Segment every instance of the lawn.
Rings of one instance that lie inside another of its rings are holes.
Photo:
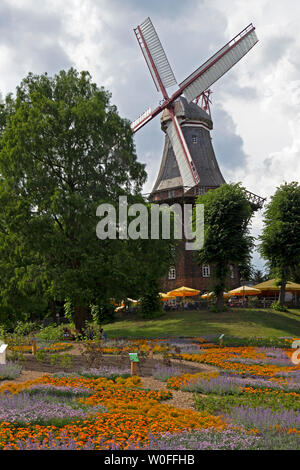
[[[133,317],[122,320],[120,319],[113,323],[105,325],[104,329],[108,336],[112,338],[121,337],[127,338],[134,337],[141,337],[148,338],[155,337],[180,336],[195,337],[208,334],[222,334],[241,337],[260,336],[271,338],[284,336],[291,337],[300,337],[300,309],[295,309],[291,310],[287,313],[274,311],[270,309],[252,309],[233,309],[229,311],[221,313],[215,313],[203,310],[197,311],[189,311],[167,312],[162,317],[151,320],[144,320]]]

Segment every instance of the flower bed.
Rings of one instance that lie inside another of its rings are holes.
[[[57,342],[47,346],[41,347],[40,348],[38,343],[37,345],[37,350],[42,350],[48,352],[59,352],[67,350],[71,348],[73,344],[62,342]],[[32,351],[32,345],[30,344],[26,344],[28,345],[12,346],[10,348],[11,350],[21,352],[27,353],[31,353]]]
[[[128,365],[118,363],[118,357],[106,357],[107,364],[91,369],[45,376],[22,384],[5,384],[0,387],[0,449],[171,449],[300,449],[300,416],[299,409],[300,387],[300,367],[290,363],[291,350],[287,348],[259,347],[224,347],[213,345],[198,338],[198,342],[182,340],[162,341],[117,341],[109,346],[119,352],[155,350],[172,353],[176,352],[178,358],[194,362],[217,366],[220,370],[212,372],[197,372],[193,367],[184,370],[183,364],[178,363],[170,365],[153,361],[152,375],[167,384],[167,389],[157,390],[142,389],[140,377],[130,377]],[[167,402],[177,390],[194,393],[196,410],[176,408]]]
[[[68,416],[68,423],[62,421],[59,426],[53,418],[53,424],[49,420],[53,414],[53,409],[49,407],[44,411],[42,416],[48,420],[48,424],[35,424],[37,418],[36,413],[33,422],[20,423],[15,419],[16,413],[8,415],[5,421],[0,422],[0,449],[9,449],[38,448],[51,440],[62,448],[89,448],[101,449],[137,447],[150,444],[149,433],[159,436],[162,432],[177,433],[185,430],[214,428],[220,430],[226,428],[227,424],[220,416],[212,416],[195,411],[178,409],[172,406],[159,402],[172,397],[171,392],[166,390],[154,391],[140,389],[140,379],[137,377],[109,379],[102,378],[94,379],[83,377],[57,377],[45,376],[36,380],[27,382],[23,384],[7,384],[0,387],[0,393],[4,394],[6,402],[10,400],[11,409],[18,399],[22,402],[25,393],[35,390],[37,386],[42,387],[49,386],[52,390],[56,388],[62,393],[68,387],[71,393],[74,387],[82,392],[89,391],[88,396],[75,396],[76,400],[75,415]],[[33,412],[30,408],[31,401],[27,400],[27,417]],[[71,414],[70,403],[61,403]],[[85,417],[82,416],[80,406],[85,407]],[[35,412],[39,406],[39,402],[35,408]],[[61,410],[56,409],[59,416]],[[101,410],[94,408],[101,406]]]

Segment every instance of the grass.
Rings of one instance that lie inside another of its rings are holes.
[[[124,338],[151,338],[155,337],[180,336],[195,337],[208,334],[223,334],[232,336],[245,337],[257,336],[270,338],[279,337],[300,337],[300,309],[294,309],[287,312],[280,312],[269,309],[246,309],[234,309],[221,313],[215,313],[203,310],[197,311],[187,311],[167,312],[162,317],[151,320],[146,320],[134,317],[129,318],[105,325],[104,329],[109,338],[123,337]]]

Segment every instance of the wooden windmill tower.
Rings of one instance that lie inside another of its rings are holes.
[[[214,83],[238,62],[258,41],[254,26],[250,24],[183,81],[179,85],[179,89],[169,97],[165,89],[177,83],[152,21],[148,18],[134,29],[135,34],[157,90],[162,92],[163,100],[153,111],[149,108],[131,124],[132,131],[136,132],[161,112],[161,127],[165,134],[165,144],[159,173],[149,198],[150,202],[182,202],[194,202],[197,195],[203,194],[210,189],[214,189],[225,183],[216,159],[211,141],[210,132],[213,126],[209,104],[210,87]],[[199,289],[205,289],[209,284],[210,267],[200,267],[193,261],[193,253],[183,248],[178,262],[170,272],[168,277],[162,281],[162,288],[168,290],[184,285]],[[247,191],[248,198],[255,211],[263,206],[264,199]],[[237,270],[233,266],[231,278],[231,284],[234,288],[239,282]]]

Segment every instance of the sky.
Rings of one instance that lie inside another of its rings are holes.
[[[250,191],[269,199],[283,182],[299,181],[300,167],[300,2],[292,0],[174,0],[0,0],[0,59],[1,63],[0,90],[3,96],[10,92],[14,93],[23,78],[30,72],[37,74],[46,72],[53,75],[63,69],[74,67],[78,70],[88,70],[99,87],[103,86],[112,93],[111,103],[116,105],[121,116],[133,120],[150,106],[153,110],[162,98],[155,88],[132,29],[149,16],[157,31],[178,83],[182,81],[212,55],[251,22],[255,26],[259,42],[236,66],[211,87],[213,93],[211,110],[214,128],[211,134],[216,156],[226,182],[240,182]],[[158,116],[135,134],[134,138],[138,160],[146,164],[148,176],[143,192],[150,193],[159,169],[164,142]],[[252,221],[252,233],[256,238],[263,228],[263,211],[258,211]],[[258,269],[264,269],[264,262],[255,251],[252,264]],[[177,89],[175,85],[168,90],[170,94]]]

